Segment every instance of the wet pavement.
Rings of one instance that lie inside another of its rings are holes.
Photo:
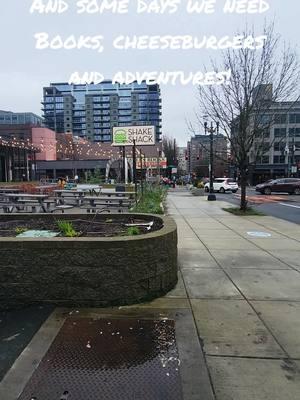
[[[76,330],[76,325],[81,318],[84,329],[78,329],[77,341],[73,346],[66,338],[60,352],[62,357],[67,348],[74,349],[75,358],[64,361],[64,365],[70,365],[76,375],[86,362],[79,350],[87,356],[96,348],[98,379],[104,379],[103,372],[120,371],[120,385],[116,383],[117,391],[109,392],[114,384],[105,386],[107,395],[99,398],[117,399],[123,394],[122,400],[147,399],[144,393],[152,393],[152,398],[159,400],[162,394],[156,386],[168,387],[169,378],[175,379],[163,397],[176,399],[182,389],[182,400],[299,400],[300,396],[300,240],[300,229],[298,225],[271,217],[236,217],[221,210],[229,204],[221,200],[210,204],[205,198],[193,197],[188,191],[176,189],[168,194],[168,212],[176,221],[178,227],[179,275],[178,286],[164,297],[151,302],[132,306],[107,309],[55,309],[19,357],[0,384],[0,399],[17,400],[23,391],[28,389],[38,372],[37,366],[47,362],[47,353],[68,328]],[[167,321],[171,347],[164,348],[157,340],[160,335],[156,330],[156,325]],[[142,370],[147,374],[147,368],[156,365],[151,390],[140,374]],[[55,394],[66,400],[78,399],[71,395],[67,386],[61,385]],[[135,329],[135,335],[128,334],[125,348],[120,341],[121,332],[129,332],[130,327]],[[100,332],[113,341],[103,345]],[[147,328],[147,334],[139,336],[138,326]],[[13,348],[18,336],[5,344]],[[268,233],[254,238],[249,232]],[[132,370],[125,368],[131,362],[136,363]],[[98,395],[88,395],[89,400],[99,399]],[[128,378],[122,381],[122,374],[124,370]],[[134,381],[136,389],[125,390],[130,387]],[[137,376],[129,375],[133,370],[137,370]],[[166,358],[171,359],[171,364],[165,365]],[[81,367],[75,368],[79,359]],[[12,336],[19,331],[11,330]],[[92,370],[88,363],[86,371]],[[26,394],[36,393],[30,389]],[[172,388],[177,389],[172,397]],[[77,382],[85,382],[80,377]]]
[[[206,366],[193,318],[188,302],[184,299],[162,298],[149,303],[133,306],[107,309],[55,309],[8,372],[0,384],[0,398],[6,400],[29,399],[39,400],[56,399],[81,399],[97,400],[101,398],[129,400],[134,399],[147,399],[156,400],[171,399],[212,400],[213,398]],[[80,388],[90,395],[78,397],[74,388]],[[75,339],[65,334],[70,327],[74,329]],[[99,397],[105,388],[107,396]],[[127,339],[124,346],[122,342],[127,332]],[[87,389],[84,387],[87,381],[89,385]],[[87,329],[91,322],[91,330]],[[109,345],[108,336],[112,341]],[[80,325],[78,319],[83,319]],[[42,365],[42,371],[37,367]],[[43,391],[49,389],[48,394]],[[102,385],[100,390],[97,385]],[[58,340],[59,346],[55,346]]]
[[[171,192],[168,201],[168,211],[176,221],[179,233],[179,264],[182,276],[182,281],[190,301],[199,337],[203,344],[204,357],[207,363],[213,391],[216,400],[298,400],[300,396],[300,310],[300,229],[299,225],[269,216],[261,217],[238,217],[221,210],[231,205],[225,201],[207,202],[206,198],[194,198],[184,190]]]
[[[33,306],[23,309],[0,312],[0,380],[1,380],[17,358],[26,347],[34,335],[55,308],[52,306]]]
[[[166,318],[156,320],[148,319],[103,318],[99,319],[68,317],[66,321],[21,395],[20,400],[34,399],[50,400],[65,397],[74,400],[91,399],[98,399],[101,392],[101,398],[106,399],[182,400],[182,392],[179,368],[180,364],[176,342],[174,321]]]

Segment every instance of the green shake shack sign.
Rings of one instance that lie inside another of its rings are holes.
[[[128,127],[117,127],[113,128],[113,141],[112,146],[132,146],[135,138],[137,147],[138,146],[151,145],[155,145],[155,126],[132,126]]]

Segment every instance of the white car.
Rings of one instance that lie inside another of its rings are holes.
[[[213,188],[215,192],[218,192],[223,193],[231,191],[232,193],[236,193],[238,190],[238,186],[237,182],[233,179],[227,178],[215,178],[213,182]],[[210,185],[209,182],[205,184],[205,191],[208,192],[209,192]]]

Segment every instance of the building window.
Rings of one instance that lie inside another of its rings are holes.
[[[269,115],[259,115],[257,118],[257,124],[261,126],[262,125],[269,125],[271,123],[272,119],[273,118]],[[159,104],[156,105],[159,107]]]
[[[260,164],[269,164],[269,156],[261,156],[263,157],[258,157],[257,159],[257,163]]]
[[[274,120],[275,124],[286,124],[287,122],[287,115],[285,114],[275,114],[275,116]]]
[[[286,146],[286,143],[282,142],[277,142],[279,143],[275,143],[274,146],[274,151],[284,151]]]
[[[289,136],[293,138],[294,137],[300,137],[300,128],[290,128],[289,131]]]
[[[274,137],[276,138],[280,137],[278,138],[286,137],[286,132],[287,132],[286,128],[275,128],[274,131]]]
[[[274,164],[285,164],[285,156],[281,156],[283,155],[279,156],[274,156]]]
[[[300,114],[290,114],[289,119],[289,121],[291,124],[300,123]]]

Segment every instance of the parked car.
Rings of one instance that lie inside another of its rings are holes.
[[[285,179],[270,180],[264,183],[260,184],[256,186],[256,191],[261,193],[262,194],[270,195],[273,192],[281,192],[300,195],[300,179],[294,178],[283,178]]]
[[[215,192],[218,192],[223,193],[231,191],[231,192],[236,193],[238,190],[238,184],[234,179],[226,178],[215,178],[213,182],[213,187]],[[209,188],[210,186],[209,182],[205,184],[205,191],[208,192],[209,192]]]

